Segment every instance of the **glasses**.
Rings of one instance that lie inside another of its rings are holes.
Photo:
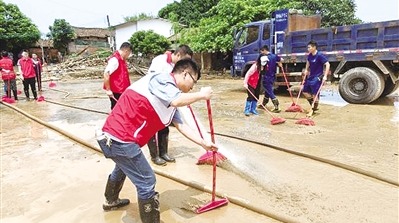
[[[190,72],[185,71],[186,75],[188,72],[189,75],[192,79],[195,85],[197,82],[196,78],[195,80],[194,78],[191,74]]]

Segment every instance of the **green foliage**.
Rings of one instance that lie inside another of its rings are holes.
[[[139,31],[134,33],[129,40],[133,47],[133,53],[137,54],[141,53],[145,56],[149,56],[161,54],[165,52],[169,47],[171,44],[169,40],[163,36],[156,33],[152,30],[148,30],[150,31]]]
[[[297,1],[295,5],[297,9],[302,9],[305,14],[309,15],[320,14],[322,19],[321,27],[325,27],[338,26],[346,25],[357,24],[361,23],[361,20],[355,17],[355,13],[356,5],[353,0],[308,0],[304,1]]]
[[[35,24],[33,24],[31,20],[22,13],[16,5],[12,4],[7,4],[0,0],[0,45],[2,49],[10,51],[18,51],[21,49],[30,47],[40,39],[40,32]]]
[[[213,7],[206,13],[206,17],[201,19],[197,26],[188,28],[181,31],[181,37],[180,42],[187,44],[197,52],[225,52],[231,50],[233,46],[233,36],[234,30],[249,22],[257,21],[266,19],[270,19],[272,11],[286,8],[293,9],[301,9],[307,14],[321,13],[322,17],[322,26],[327,26],[352,24],[356,24],[361,21],[354,16],[355,8],[354,0],[220,0],[217,5]],[[177,3],[175,2],[170,6],[169,10],[176,10]]]
[[[75,34],[73,29],[71,25],[63,19],[55,19],[53,24],[54,25],[49,27],[50,31],[50,36],[49,36],[53,41],[54,47],[64,54],[68,52],[68,45],[73,39]]]
[[[127,22],[136,22],[140,20],[150,19],[154,18],[154,16],[143,13],[140,13],[140,14],[132,16],[124,17],[124,21]]]
[[[175,1],[175,2],[169,4],[158,12],[158,16],[183,25],[188,26],[198,26],[200,20],[207,17],[207,13],[210,9],[218,4],[219,0],[198,0],[194,1],[190,0],[182,0],[179,2]]]

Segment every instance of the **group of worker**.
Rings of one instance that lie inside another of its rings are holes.
[[[42,91],[41,79],[42,67],[42,62],[38,58],[36,54],[32,54],[32,58],[30,57],[28,52],[25,49],[21,54],[21,58],[17,61],[19,77],[22,80],[24,92],[27,100],[29,101],[30,99],[29,87],[31,90],[33,95],[33,99],[37,101],[36,81],[38,86],[38,91]],[[7,98],[11,98],[11,91],[13,94],[14,100],[18,100],[17,84],[16,83],[17,74],[14,70],[14,63],[12,59],[7,51],[2,51],[1,54],[2,58],[0,60],[0,70],[2,79],[4,82],[4,88],[5,94]]]
[[[282,64],[284,61],[281,57],[270,52],[269,47],[266,45],[260,49],[260,53],[256,61],[245,74],[244,82],[244,86],[247,90],[248,95],[246,101],[244,112],[246,116],[253,114],[258,115],[257,109],[257,103],[259,99],[261,87],[262,84],[265,91],[261,107],[265,108],[270,99],[275,107],[270,111],[277,113],[281,111],[279,107],[279,101],[273,91],[273,86],[276,78],[277,64],[282,70],[283,68]],[[307,46],[308,53],[306,66],[304,71],[302,91],[304,96],[312,107],[313,112],[314,111],[318,110],[319,98],[318,94],[323,82],[327,80],[327,76],[330,69],[330,65],[325,55],[317,50],[317,43],[314,41],[310,41]]]

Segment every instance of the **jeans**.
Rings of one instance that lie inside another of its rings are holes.
[[[121,179],[126,175],[131,181],[135,186],[137,190],[137,195],[139,199],[149,199],[156,195],[155,188],[156,180],[154,172],[148,162],[141,149],[139,145],[134,143],[122,143],[112,140],[104,136],[97,138],[97,141],[104,154],[105,157],[113,160],[116,164],[114,169],[111,174],[110,179],[115,182]]]

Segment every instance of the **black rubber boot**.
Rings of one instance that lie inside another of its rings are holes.
[[[282,110],[279,108],[279,102],[277,98],[273,99],[272,98],[272,102],[275,107],[272,111],[272,112],[277,113],[278,113]]]
[[[314,105],[312,109],[314,111],[318,111],[319,110],[318,107],[319,103],[317,101],[313,103],[315,104]]]
[[[168,155],[168,143],[169,127],[166,127],[158,132],[158,145],[159,149],[160,157],[167,162],[175,162],[176,160]]]
[[[268,102],[269,102],[269,98],[267,98],[266,96],[263,98],[262,105],[258,105],[258,108],[260,108],[264,109],[264,106],[265,108]]]
[[[112,210],[128,205],[131,201],[128,199],[119,199],[119,194],[122,188],[126,175],[121,181],[117,182],[114,182],[110,180],[110,176],[109,175],[108,180],[106,186],[105,193],[104,193],[106,200],[104,204],[103,205],[103,210],[107,211]]]
[[[142,223],[160,223],[159,195],[157,192],[152,198],[148,199],[138,199],[138,203],[140,216]]]
[[[158,148],[157,148],[155,136],[153,136],[149,141],[147,144],[147,145],[149,148],[149,150],[151,157],[152,162],[157,165],[163,166],[167,164],[166,161],[161,158],[160,159]]]

